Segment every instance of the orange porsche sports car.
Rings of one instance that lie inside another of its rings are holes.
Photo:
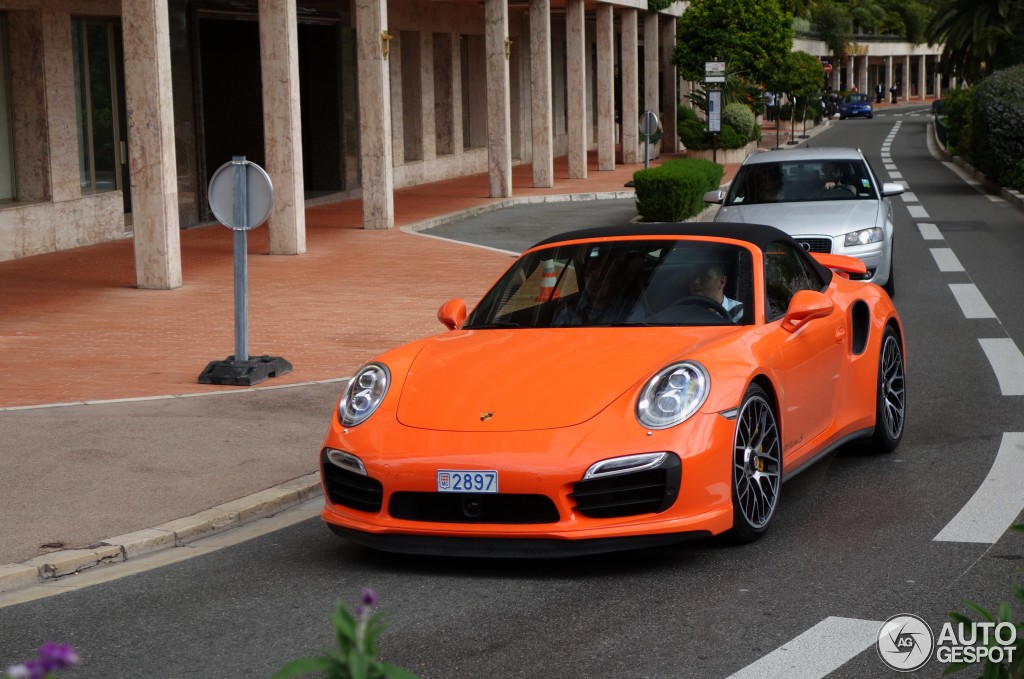
[[[757,225],[699,223],[640,225],[577,231],[547,239],[522,254],[469,313],[463,300],[448,301],[437,314],[449,331],[386,352],[354,374],[340,399],[319,458],[326,504],[321,516],[332,530],[349,539],[384,551],[485,556],[566,556],[648,546],[729,532],[739,541],[754,541],[766,532],[779,505],[781,482],[843,443],[861,438],[878,451],[892,451],[902,439],[905,411],[905,349],[900,318],[885,291],[873,284],[849,279],[850,273],[865,273],[862,261],[840,255],[810,254],[781,230]]]

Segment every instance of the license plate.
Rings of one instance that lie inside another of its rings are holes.
[[[438,492],[478,493],[498,493],[498,471],[464,470],[437,470],[437,486]]]

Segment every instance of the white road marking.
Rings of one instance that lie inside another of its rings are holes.
[[[908,210],[912,218],[919,219],[926,219],[931,218],[927,212],[922,206],[916,205],[911,205],[913,206],[908,206]]]
[[[885,169],[888,171],[893,171],[897,169],[897,165],[889,163],[884,165]]]
[[[931,223],[919,222],[918,227],[923,239],[926,240],[944,240],[943,236],[936,225]]]
[[[900,172],[896,171],[890,171],[890,177],[893,179],[902,179],[902,175]]]
[[[994,463],[982,484],[960,511],[933,540],[941,541],[994,544],[1014,521],[1024,506],[1024,433],[1003,433],[1002,441]]]
[[[963,272],[964,268],[951,248],[932,248],[930,251],[938,266],[940,272]]]
[[[911,192],[905,190],[905,191],[902,195],[904,202],[909,203],[918,203],[919,201],[917,198],[915,193]]]
[[[830,616],[762,658],[729,677],[729,679],[789,679],[793,677],[804,679],[816,679],[826,676],[875,643],[883,622]]]
[[[999,383],[1002,396],[1017,396],[1024,395],[1024,356],[1013,340],[1008,338],[987,338],[979,341],[991,365]]]
[[[976,286],[973,284],[950,284],[949,286],[952,292],[963,312],[965,317],[969,319],[988,318],[996,318],[995,314]]]

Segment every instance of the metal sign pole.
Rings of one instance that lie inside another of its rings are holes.
[[[236,227],[233,231],[234,259],[235,352],[234,357],[235,362],[248,362],[247,345],[248,307],[247,292],[247,229],[248,225],[247,204],[246,156],[233,156],[232,161],[233,199],[233,219]]]

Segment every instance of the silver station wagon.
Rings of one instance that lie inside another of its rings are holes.
[[[865,263],[868,272],[860,278],[881,285],[891,297],[895,294],[892,207],[888,198],[905,192],[899,183],[881,183],[859,149],[832,147],[806,148],[756,152],[745,159],[727,191],[715,190],[704,194],[704,202],[722,204],[714,220],[774,226],[792,236],[806,251],[840,254],[856,257]]]

